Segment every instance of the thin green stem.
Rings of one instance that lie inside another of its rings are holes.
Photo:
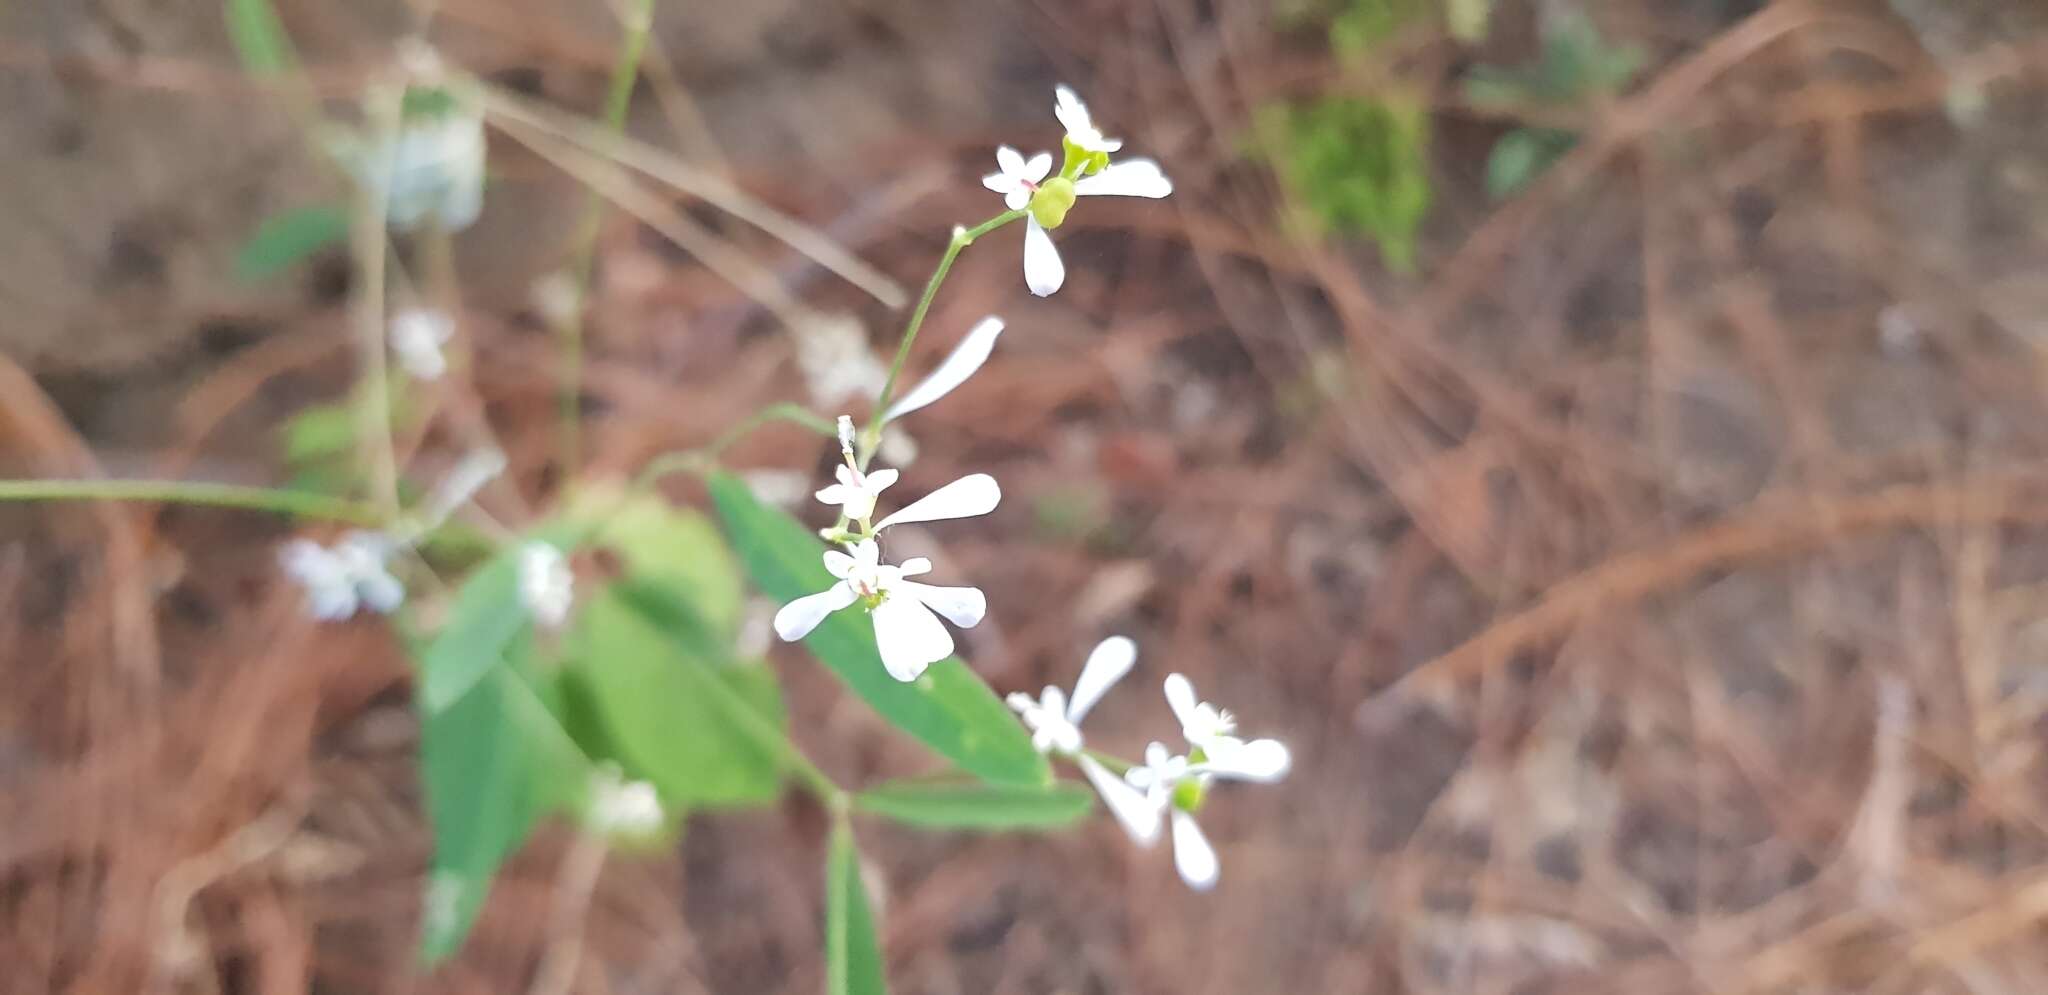
[[[958,254],[981,236],[1025,216],[1024,210],[1008,210],[972,228],[956,228],[944,253],[926,284],[905,328],[870,420],[863,434],[863,445],[859,460],[860,468],[864,470],[877,440],[897,382],[910,354],[913,344],[937,293]]]
[[[371,176],[358,185],[351,235],[352,251],[357,283],[351,306],[364,380],[356,408],[358,444],[366,457],[373,499],[382,506],[387,517],[395,517],[398,507],[396,454],[390,431],[390,393],[386,351],[386,221],[393,146],[401,112],[402,90],[395,87],[370,93],[365,102],[375,160],[370,165]]]
[[[317,494],[216,483],[167,480],[0,480],[0,501],[80,501],[93,500],[179,504],[264,511],[371,526],[384,525],[389,519],[374,504]]]
[[[583,307],[593,273],[596,245],[605,211],[605,199],[595,187],[587,192],[582,217],[576,237],[571,273],[575,300],[558,331],[562,366],[559,407],[563,469],[566,476],[573,476],[580,462],[580,402],[583,374]],[[604,125],[612,135],[621,134],[652,25],[654,0],[636,0],[624,17],[624,40],[611,76],[605,106]]]
[[[642,491],[663,477],[675,472],[694,471],[709,468],[725,450],[752,432],[769,423],[780,422],[799,425],[829,438],[837,435],[834,423],[795,403],[781,402],[764,408],[727,430],[703,447],[665,453],[648,462],[636,477],[631,488],[633,492]]]

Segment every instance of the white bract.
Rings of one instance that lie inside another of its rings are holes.
[[[565,622],[573,603],[573,574],[566,559],[554,545],[541,541],[531,541],[521,549],[519,561],[519,591],[522,604],[539,626],[549,629],[558,628]]]
[[[389,614],[402,604],[405,594],[403,586],[389,571],[385,564],[398,545],[388,537],[377,532],[357,531],[346,534],[330,548],[304,538],[286,543],[279,556],[282,569],[306,590],[308,615],[319,621],[337,621],[349,618],[365,607],[377,613]]]
[[[931,374],[903,394],[891,404],[882,421],[890,422],[939,400],[963,383],[986,362],[1005,326],[1001,317],[989,316],[977,323]]]
[[[861,602],[871,617],[882,662],[892,677],[905,682],[917,679],[930,664],[952,655],[955,640],[937,616],[942,616],[965,629],[978,624],[986,613],[985,597],[977,588],[930,586],[905,579],[931,571],[931,561],[918,556],[894,567],[880,562],[880,548],[872,538],[854,544],[852,555],[833,549],[824,553],[824,565],[838,581],[826,591],[794,600],[777,611],[773,624],[779,637],[788,642],[803,638],[830,614]]]
[[[442,348],[453,338],[454,322],[447,314],[436,310],[421,308],[410,308],[396,314],[391,321],[389,331],[390,346],[400,365],[411,377],[424,381],[436,381],[446,372],[447,364]]]
[[[1056,686],[1046,686],[1038,700],[1021,692],[1011,693],[1006,700],[1033,734],[1033,743],[1040,753],[1057,752],[1063,755],[1078,755],[1084,743],[1078,724],[1108,689],[1129,672],[1135,662],[1136,646],[1130,639],[1118,636],[1102,640],[1089,655],[1070,698]]]
[[[1066,159],[1059,174],[1048,179],[1036,168],[1044,154],[1025,161],[1013,148],[1000,148],[997,153],[999,172],[984,177],[984,186],[1003,195],[1010,210],[1027,210],[1023,264],[1028,288],[1039,297],[1053,294],[1063,285],[1066,269],[1048,233],[1062,224],[1077,197],[1109,195],[1162,198],[1172,193],[1172,184],[1154,160],[1140,158],[1111,163],[1110,154],[1121,149],[1122,140],[1105,138],[1071,88],[1057,87],[1055,113],[1066,128]]]

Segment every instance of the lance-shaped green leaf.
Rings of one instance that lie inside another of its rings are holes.
[[[854,798],[855,808],[908,824],[929,828],[997,830],[1010,829],[1045,829],[1066,826],[1085,816],[1093,806],[1093,794],[1083,785],[1063,781],[1043,788],[952,781],[902,780],[887,782],[859,792]]]
[[[827,864],[827,914],[826,919],[827,995],[885,995],[887,987],[873,916],[859,866],[859,856],[849,827],[842,818],[836,826],[831,838]]]
[[[429,714],[448,707],[504,661],[507,649],[520,634],[530,630],[528,614],[519,595],[520,543],[510,544],[472,573],[458,592],[447,621],[435,635],[421,656],[417,695],[422,708]]]
[[[290,210],[267,218],[237,251],[234,263],[235,276],[246,281],[260,281],[277,275],[329,245],[342,241],[348,233],[350,219],[345,209],[333,205],[318,205]]]
[[[881,662],[870,620],[855,607],[829,615],[804,641],[820,660],[885,719],[963,769],[989,782],[1033,786],[1050,784],[1051,771],[1013,715],[981,679],[956,657],[937,662],[914,682],[899,682],[889,675]],[[821,541],[793,517],[757,501],[743,482],[728,474],[715,474],[708,483],[711,495],[743,564],[761,591],[782,603],[825,590],[836,580],[823,566]]]
[[[444,708],[421,712],[420,762],[427,809],[435,837],[423,915],[420,956],[427,964],[440,961],[458,949],[476,919],[500,864],[521,845],[539,818],[550,809],[579,805],[590,778],[585,761],[517,667],[493,670]]]
[[[608,743],[630,775],[653,782],[666,801],[696,806],[766,803],[780,792],[785,737],[779,695],[764,668],[730,663],[730,652],[713,639],[704,622],[667,587],[619,581],[593,594],[580,609],[572,639],[573,675]]]

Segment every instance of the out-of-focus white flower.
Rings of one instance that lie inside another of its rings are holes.
[[[1033,745],[1042,753],[1057,752],[1063,755],[1077,755],[1085,744],[1078,724],[1108,689],[1129,672],[1135,662],[1136,650],[1134,641],[1117,635],[1104,640],[1091,651],[1069,699],[1057,686],[1046,686],[1038,700],[1021,692],[1010,693],[1006,700],[1033,734]]]
[[[417,88],[407,93],[405,115],[390,142],[382,147],[357,147],[341,149],[342,158],[360,183],[384,185],[387,222],[396,230],[412,230],[431,223],[449,232],[462,230],[475,221],[481,210],[485,172],[486,144],[482,115],[438,88]]]
[[[897,398],[887,410],[883,421],[889,422],[934,403],[962,384],[985,364],[1005,326],[1001,317],[989,316],[977,323],[931,374]]]
[[[916,461],[920,452],[917,440],[897,425],[891,424],[885,426],[881,434],[876,450],[876,456],[885,461],[899,467],[908,467]]]
[[[1070,87],[1060,83],[1056,88],[1055,115],[1066,130],[1066,139],[1085,151],[1106,154],[1120,151],[1122,140],[1106,138],[1094,124],[1087,108]]]
[[[280,566],[306,591],[308,615],[319,621],[337,621],[351,618],[362,608],[387,615],[403,603],[405,592],[402,584],[388,571],[386,563],[398,544],[382,533],[353,530],[329,548],[304,538],[287,542],[280,554]]]
[[[765,503],[784,508],[794,508],[801,504],[810,489],[810,476],[802,471],[770,469],[758,469],[741,473],[741,478],[756,498]]]
[[[1198,770],[1229,778],[1262,782],[1276,781],[1285,775],[1290,764],[1290,757],[1285,745],[1274,739],[1243,740],[1235,737],[1236,723],[1233,715],[1206,702],[1198,701],[1191,684],[1185,676],[1173,672],[1164,682],[1165,695],[1182,727],[1183,734],[1191,746]]]
[[[986,188],[1004,196],[1006,206],[1011,210],[1022,210],[1052,170],[1053,158],[1050,152],[1040,152],[1026,160],[1017,150],[1009,146],[999,146],[996,152],[998,171],[984,176],[982,182]]]
[[[785,642],[803,638],[832,613],[861,602],[872,618],[881,659],[891,676],[902,682],[915,680],[932,664],[953,653],[954,639],[937,616],[942,616],[963,628],[972,628],[985,616],[986,604],[983,592],[971,587],[938,587],[905,579],[931,571],[930,560],[920,557],[905,561],[900,567],[881,564],[879,546],[869,538],[856,544],[851,555],[834,549],[824,552],[824,565],[838,581],[824,592],[800,598],[782,607],[774,618],[775,631]]]
[[[436,381],[445,373],[447,366],[443,348],[452,338],[455,329],[453,319],[444,312],[425,308],[407,308],[392,317],[389,329],[390,345],[402,368],[413,378],[424,381]]]
[[[646,781],[625,781],[615,769],[606,768],[593,774],[590,797],[585,812],[585,821],[591,830],[605,835],[646,836],[658,831],[664,823],[665,814],[656,789]]]
[[[796,363],[815,403],[830,408],[856,398],[874,399],[888,379],[888,368],[874,353],[861,322],[849,315],[833,314],[799,324],[793,331]]]
[[[519,561],[519,589],[521,602],[538,626],[547,629],[559,628],[566,620],[573,603],[574,576],[569,564],[559,549],[546,541],[530,541],[521,549]]]

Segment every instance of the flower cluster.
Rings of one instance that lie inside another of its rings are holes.
[[[1127,637],[1112,637],[1099,644],[1087,659],[1071,697],[1048,685],[1039,698],[1015,692],[1006,699],[1032,733],[1035,747],[1074,761],[1097,791],[1112,814],[1137,844],[1148,847],[1159,837],[1162,821],[1170,816],[1176,867],[1186,884],[1198,890],[1211,889],[1221,876],[1219,858],[1194,819],[1215,780],[1239,780],[1268,783],[1284,778],[1292,760],[1285,745],[1274,739],[1245,740],[1236,736],[1236,722],[1231,713],[1199,700],[1187,678],[1175,672],[1165,679],[1163,690],[1189,748],[1186,754],[1174,754],[1161,741],[1148,744],[1143,765],[1130,766],[1120,777],[1108,770],[1101,758],[1086,749],[1078,724],[1105,692],[1134,666],[1136,647]]]

